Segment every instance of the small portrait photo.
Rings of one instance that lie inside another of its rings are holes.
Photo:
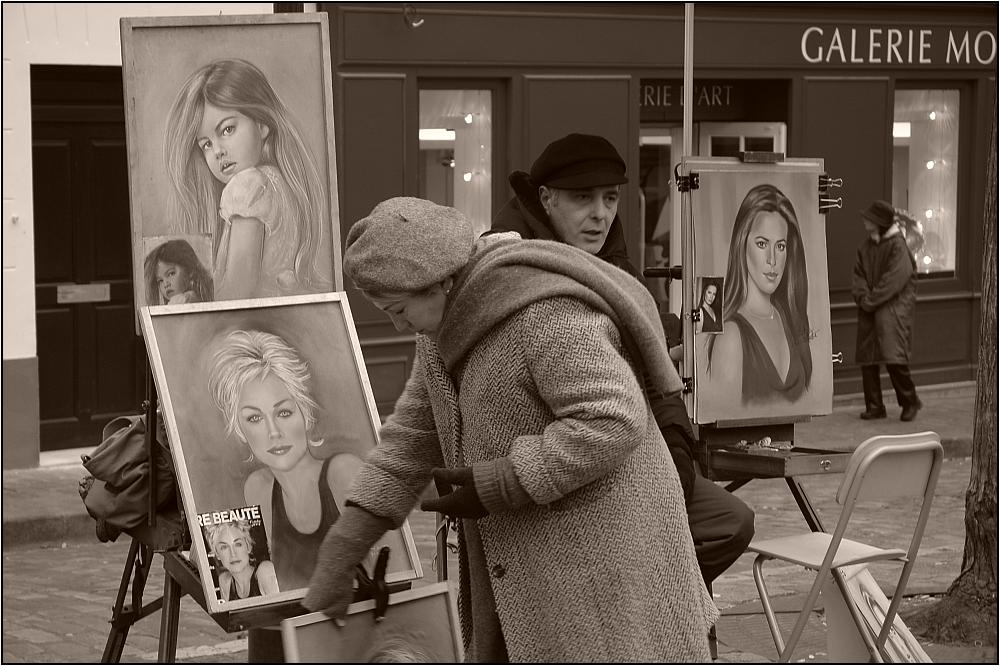
[[[200,514],[199,520],[202,524],[203,535],[209,555],[209,560],[219,599],[226,602],[264,595],[276,594],[280,591],[268,547],[268,543],[259,506],[237,508]]]
[[[214,300],[214,293],[212,273],[212,236],[205,234],[191,234],[179,236],[160,236],[143,239],[144,253],[143,269],[145,292],[145,302],[150,305],[173,305],[187,303],[208,302]]]
[[[717,334],[723,332],[722,306],[722,299],[724,278],[718,276],[712,277],[708,276],[696,277],[696,291],[698,295],[698,308],[699,318],[695,323],[695,330],[696,334],[702,333],[707,334]]]

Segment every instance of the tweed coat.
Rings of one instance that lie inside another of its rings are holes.
[[[916,278],[915,262],[898,227],[894,226],[878,243],[867,237],[859,248],[852,278],[852,294],[858,306],[858,319],[856,353],[856,362],[860,364],[908,364],[910,355],[912,327],[916,300]]]
[[[631,342],[625,341],[614,316],[577,297],[551,293],[511,311],[495,305],[504,299],[464,298],[474,286],[459,279],[443,322],[458,330],[457,310],[474,334],[439,335],[440,344],[418,335],[416,362],[403,393],[381,432],[381,443],[366,460],[350,500],[374,514],[402,521],[417,501],[436,465],[486,467],[507,458],[532,502],[495,511],[475,522],[509,657],[514,662],[707,661],[707,630],[719,615],[699,574],[678,475],[649,408],[629,349],[642,349],[642,334],[630,332]],[[464,638],[468,644],[472,630],[470,577],[468,553],[462,552],[459,606]],[[560,284],[559,275],[541,283],[531,271],[502,276],[486,270],[476,284],[511,290],[528,278],[535,284]],[[558,247],[557,254],[582,252],[557,243],[545,243]],[[649,296],[650,321],[659,321]],[[635,281],[636,293],[649,294]]]

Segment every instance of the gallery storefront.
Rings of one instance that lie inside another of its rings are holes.
[[[694,4],[694,152],[702,156],[735,155],[747,149],[783,152],[790,157],[824,158],[827,173],[843,180],[842,207],[826,213],[833,352],[843,352],[844,363],[834,368],[835,393],[860,391],[860,372],[854,361],[856,310],[850,295],[851,272],[863,231],[857,212],[875,199],[887,199],[922,222],[924,243],[916,250],[920,276],[912,369],[918,385],[972,380],[978,347],[985,164],[990,147],[986,143],[994,96],[997,49],[997,6],[986,4],[914,5],[882,4]],[[634,262],[642,268],[679,262],[679,248],[669,245],[680,215],[672,169],[681,160],[684,6],[653,3],[547,4],[436,3],[359,5],[319,3],[330,18],[342,233],[381,199],[405,193],[460,207],[482,228],[510,195],[505,176],[514,169],[525,169],[550,140],[575,130],[606,135],[626,158],[630,179],[620,208]],[[409,374],[413,338],[397,334],[387,320],[348,288],[380,412],[388,412]],[[665,308],[679,313],[678,301],[652,279],[650,285]]]
[[[997,79],[997,6],[984,3],[952,3],[947,6],[883,4],[694,4],[693,153],[703,156],[762,150],[824,160],[827,173],[843,180],[842,207],[826,213],[833,352],[843,352],[845,363],[833,368],[836,393],[860,391],[859,371],[854,361],[855,309],[849,294],[850,272],[862,233],[857,211],[880,197],[908,210],[924,226],[913,370],[919,385],[972,380],[978,342],[982,217],[985,192],[986,137]],[[679,198],[672,178],[682,145],[683,5],[652,3],[279,3],[221,5],[225,13],[325,11],[329,16],[341,233],[382,199],[403,194],[425,197],[461,208],[483,230],[511,193],[505,178],[513,169],[525,169],[546,143],[573,130],[606,135],[626,158],[630,180],[620,205],[633,262],[640,267],[679,264]],[[135,330],[129,251],[129,210],[117,6],[94,4],[82,24],[75,6],[4,8],[11,24],[9,89],[12,101],[5,173],[11,213],[5,220],[4,441],[4,467],[37,465],[39,451],[92,445],[113,415],[134,411],[144,395],[145,352]],[[410,371],[414,344],[347,286],[380,412],[389,412]],[[680,303],[658,278],[648,282],[664,310],[679,312]],[[172,12],[217,13],[210,5],[169,5]],[[167,11],[167,5],[148,5],[145,16]],[[69,36],[59,25],[88,26]]]

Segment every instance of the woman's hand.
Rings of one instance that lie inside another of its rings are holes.
[[[309,590],[301,604],[310,611],[322,611],[336,619],[342,619],[346,614],[347,608],[353,599],[353,584],[355,576],[355,566],[361,562],[372,546],[392,525],[388,520],[374,515],[357,506],[347,505],[341,516],[328,531],[317,553],[316,566],[309,583]]]

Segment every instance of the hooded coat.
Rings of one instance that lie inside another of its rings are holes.
[[[402,523],[427,485],[432,467],[472,467],[481,501],[490,512],[484,519],[464,521],[460,533],[459,614],[467,650],[474,635],[473,612],[478,599],[492,597],[511,662],[707,662],[707,631],[719,614],[699,574],[677,473],[643,393],[636,367],[644,367],[650,384],[671,395],[682,387],[666,352],[654,301],[638,281],[623,280],[619,270],[566,244],[484,239],[450,292],[436,342],[418,334],[416,363],[402,395],[380,433],[381,442],[364,464],[349,500],[373,514]],[[480,660],[491,656],[473,653],[466,657]]]
[[[498,212],[489,233],[515,231],[524,239],[533,239],[562,241],[550,225],[548,216],[538,196],[538,188],[525,171],[513,171],[508,180],[516,195]],[[691,498],[695,476],[694,459],[694,433],[682,399],[678,396],[663,396],[652,392],[649,396],[661,432],[668,446],[681,479],[686,501]],[[596,256],[601,259],[639,279],[639,274],[629,259],[621,219],[616,213],[604,244]],[[661,324],[667,336],[665,321],[661,317]]]
[[[852,294],[858,307],[856,362],[863,365],[880,364],[909,364],[911,336],[916,300],[916,264],[898,226],[894,224],[877,242],[868,237],[859,248],[852,280]]]

